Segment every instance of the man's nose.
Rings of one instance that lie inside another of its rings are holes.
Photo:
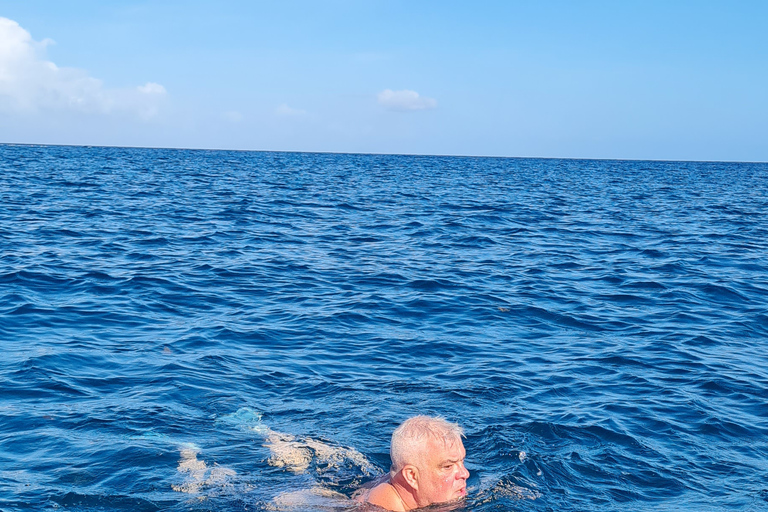
[[[464,479],[464,480],[468,479],[470,475],[468,470],[467,470],[465,465],[462,462],[460,465],[459,479]]]

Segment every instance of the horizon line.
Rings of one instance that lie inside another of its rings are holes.
[[[180,147],[113,145],[50,143],[30,143],[0,142],[0,146],[32,146],[55,147],[93,148],[116,149],[136,149],[192,151],[232,152],[273,153],[287,153],[333,155],[384,156],[402,156],[448,158],[472,158],[534,160],[567,160],[576,161],[580,160],[601,161],[632,162],[657,162],[680,163],[728,163],[751,164],[768,164],[768,161],[706,160],[654,159],[622,158],[566,157],[511,156],[448,154],[398,153],[358,152],[330,151],[273,150],[263,149],[235,149]]]

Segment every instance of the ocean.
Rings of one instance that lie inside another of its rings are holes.
[[[389,469],[389,435],[402,420],[417,414],[440,415],[465,428],[469,495],[453,509],[465,511],[768,511],[768,164],[449,157],[0,145],[0,510],[147,511],[355,511],[349,497],[361,485]]]

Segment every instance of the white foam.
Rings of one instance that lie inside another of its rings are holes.
[[[261,413],[253,409],[246,407],[216,419],[216,423],[233,426],[259,435],[263,440],[263,445],[271,452],[267,462],[270,466],[283,468],[296,475],[306,474],[314,462],[317,473],[326,473],[342,467],[351,465],[357,468],[365,475],[371,475],[377,472],[377,468],[367,460],[363,454],[352,448],[337,446],[310,437],[299,437],[286,433],[275,431],[263,423]],[[176,473],[183,475],[183,482],[177,485],[171,485],[174,491],[188,493],[199,493],[206,488],[230,486],[232,477],[236,476],[236,472],[228,468],[215,465],[210,468],[203,460],[197,459],[201,450],[197,445],[190,443],[182,443],[178,445],[180,457]],[[355,504],[343,495],[323,487],[318,483],[308,489],[301,489],[278,494],[267,507],[271,510],[288,510],[308,507],[324,510],[337,510],[341,508],[348,508]]]
[[[338,468],[345,464],[350,463],[360,468],[365,475],[373,474],[377,469],[361,453],[354,449],[331,445],[322,441],[306,437],[298,438],[290,434],[275,431],[262,422],[262,413],[248,407],[238,409],[233,413],[217,418],[217,422],[232,425],[263,436],[264,440],[264,445],[271,452],[267,463],[275,467],[282,467],[296,474],[304,474],[313,462],[325,465],[329,468]]]
[[[345,496],[337,492],[318,486],[313,488],[280,493],[265,507],[269,510],[274,511],[290,511],[296,509],[331,510],[348,509],[355,504]]]
[[[197,458],[199,451],[195,445],[191,444],[180,445],[180,459],[177,468],[178,473],[184,474],[184,481],[180,484],[171,486],[174,491],[186,493],[198,493],[204,487],[221,487],[229,485],[230,478],[236,475],[235,471],[228,468],[215,465],[209,468],[206,463]]]
[[[270,450],[271,455],[267,462],[271,465],[277,467],[283,467],[296,474],[304,473],[308,468],[312,459],[312,454],[306,445],[295,440],[294,436],[277,432],[267,428],[264,433],[266,440],[264,446]]]

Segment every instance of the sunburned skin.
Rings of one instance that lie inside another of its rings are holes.
[[[464,465],[466,453],[460,437],[450,442],[431,438],[426,440],[421,454],[415,456],[416,463],[406,465],[401,470],[389,475],[380,481],[375,482],[374,486],[357,497],[358,501],[372,504],[393,512],[403,512],[435,504],[455,502],[466,497],[466,482],[470,474]]]

